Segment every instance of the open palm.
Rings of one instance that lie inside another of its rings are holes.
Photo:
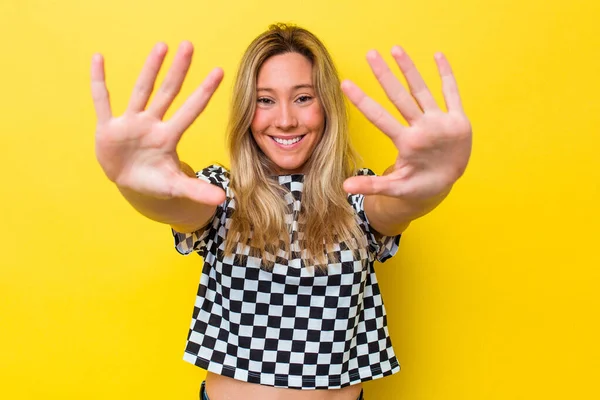
[[[463,111],[457,85],[448,62],[442,54],[438,53],[436,59],[442,82],[447,113],[440,109],[415,66],[408,56],[399,46],[392,48],[392,54],[405,77],[409,87],[410,94],[391,71],[378,53],[374,51],[369,52],[367,58],[372,70],[388,97],[400,112],[410,126],[405,126],[388,113],[384,108],[369,97],[357,86],[349,81],[343,82],[342,89],[353,104],[377,127],[391,139],[398,152],[396,161],[383,176],[362,176],[349,178],[344,184],[345,190],[351,193],[378,194],[394,197],[401,197],[411,200],[422,201],[449,191],[453,184],[464,172],[470,156],[472,138],[471,125]]]
[[[191,63],[193,48],[189,41],[181,44],[173,63],[163,83],[150,104],[147,103],[153,91],[156,78],[167,52],[167,46],[161,43],[156,45],[149,56],[141,72],[126,110],[122,116],[113,117],[105,80],[103,56],[95,55],[92,61],[91,76],[92,94],[97,116],[96,143],[96,156],[108,178],[120,187],[129,189],[142,194],[159,198],[187,198],[204,204],[217,205],[225,199],[225,193],[220,188],[188,176],[181,171],[179,158],[176,151],[177,145],[185,131],[203,111],[222,79],[224,73],[218,68],[212,71],[203,82],[169,120],[163,121],[164,116],[180,90]]]

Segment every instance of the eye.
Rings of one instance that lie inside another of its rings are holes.
[[[270,99],[265,97],[261,97],[257,99],[257,102],[261,104],[272,104],[274,103],[273,100]]]
[[[308,102],[313,99],[313,97],[308,95],[301,95],[303,96],[299,96],[296,101],[300,103],[304,103]]]

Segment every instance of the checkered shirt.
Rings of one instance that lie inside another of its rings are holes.
[[[184,256],[194,252],[203,257],[204,262],[184,356],[185,360],[209,371],[244,381],[277,387],[304,389],[334,389],[390,375],[400,370],[388,333],[386,313],[373,265],[375,260],[382,262],[396,254],[400,237],[375,237],[363,208],[364,196],[359,194],[347,196],[368,243],[368,248],[352,252],[342,242],[333,247],[340,263],[330,264],[325,274],[306,266],[299,253],[293,251],[289,260],[282,249],[271,271],[261,268],[261,259],[250,256],[248,247],[239,244],[233,256],[224,256],[225,240],[235,204],[233,193],[229,188],[229,172],[215,164],[197,173],[197,177],[224,189],[227,195],[206,230],[190,233],[173,232],[176,250]],[[286,221],[291,224],[291,237],[302,237],[297,220],[301,205],[304,175],[299,174],[278,176],[279,183],[289,191],[286,197],[290,211]],[[363,168],[358,175],[375,175],[372,171]]]

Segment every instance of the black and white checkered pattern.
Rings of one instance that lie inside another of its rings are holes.
[[[210,226],[201,233],[173,233],[177,251],[185,255],[195,251],[205,258],[184,357],[187,361],[214,373],[249,382],[278,387],[305,389],[338,388],[390,375],[400,370],[387,329],[386,315],[373,264],[375,260],[383,262],[397,252],[400,236],[377,238],[371,231],[363,207],[364,195],[349,195],[348,200],[356,212],[357,220],[368,240],[369,248],[351,251],[342,243],[334,247],[339,263],[329,265],[327,275],[320,273],[302,260],[296,243],[292,243],[292,259],[286,259],[284,251],[271,257],[275,263],[271,272],[261,268],[261,259],[252,257],[247,246],[238,245],[234,255],[225,257],[224,248],[230,217],[235,207],[235,199],[228,186],[230,174],[222,167],[213,165],[197,173],[198,177],[225,189],[227,198],[219,207]],[[297,218],[300,210],[303,187],[303,174],[278,176],[279,183],[290,191],[286,197],[290,208],[287,222],[292,225],[292,238],[302,237]],[[374,175],[372,171],[365,169],[358,173]]]

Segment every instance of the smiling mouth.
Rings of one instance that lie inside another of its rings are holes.
[[[284,139],[275,137],[271,137],[276,143],[287,146],[292,145],[302,140],[305,135],[301,135],[288,139]]]

